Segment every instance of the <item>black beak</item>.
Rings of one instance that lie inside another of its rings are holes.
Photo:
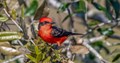
[[[39,22],[38,27],[38,31],[40,29],[41,25]]]
[[[55,22],[51,22],[50,24],[55,24]]]

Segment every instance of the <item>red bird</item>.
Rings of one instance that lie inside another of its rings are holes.
[[[60,28],[58,28],[52,25],[54,24],[54,23],[51,18],[45,17],[41,18],[40,17],[38,28],[39,32],[38,30],[38,34],[44,41],[52,44],[57,43],[59,47],[68,37],[68,36],[73,35],[83,35],[79,33],[74,33],[66,31]]]

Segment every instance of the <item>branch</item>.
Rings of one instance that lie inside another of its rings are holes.
[[[101,62],[108,63],[110,63],[104,59],[103,58],[91,45],[88,44],[91,43],[92,43],[99,40],[102,40],[106,37],[102,36],[99,36],[101,37],[97,37],[89,39],[83,39],[83,41],[82,45],[83,45],[89,49],[89,51],[91,51],[95,56],[101,60]],[[81,40],[80,39],[80,41],[81,41]]]
[[[24,58],[24,57],[23,53],[22,55],[17,56],[13,58],[3,62],[1,63],[9,63],[18,59],[23,58]]]

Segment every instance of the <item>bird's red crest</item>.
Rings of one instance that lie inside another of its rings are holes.
[[[43,17],[41,18],[40,18],[39,22],[42,22],[47,21],[48,22],[52,22],[52,19],[47,17]]]

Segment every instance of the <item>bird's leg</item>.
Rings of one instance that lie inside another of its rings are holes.
[[[61,43],[59,42],[56,43],[58,44],[56,45],[61,46]]]

